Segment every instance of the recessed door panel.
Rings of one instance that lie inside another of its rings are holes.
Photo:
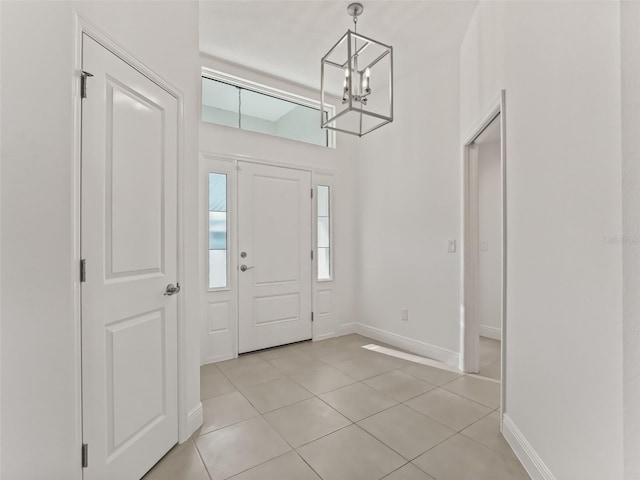
[[[109,449],[111,453],[115,452],[127,442],[139,435],[151,424],[165,414],[167,401],[164,385],[166,354],[164,342],[166,332],[162,309],[121,321],[107,326],[107,392],[109,403],[107,424],[109,428]],[[130,358],[137,358],[137,362],[130,362]],[[137,356],[141,350],[145,355]]]
[[[162,271],[163,219],[163,182],[165,134],[164,121],[165,111],[163,107],[154,103],[150,98],[143,96],[145,92],[136,92],[112,78],[106,78],[106,162],[107,266],[106,270],[109,277],[156,272]]]
[[[296,322],[300,320],[300,293],[294,293],[290,294],[278,295],[254,298],[253,320],[254,320],[253,326],[258,327],[276,323],[289,322]]]
[[[259,269],[255,271],[253,278],[255,285],[263,286],[272,284],[293,283],[299,282],[300,268],[300,246],[297,240],[300,236],[301,220],[299,213],[300,191],[300,180],[280,177],[276,176],[254,175],[253,179],[252,194],[253,199],[252,210],[254,239],[260,239],[253,241],[254,258],[259,258],[261,262]]]

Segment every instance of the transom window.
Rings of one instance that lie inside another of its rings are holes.
[[[321,127],[319,102],[210,70],[203,68],[202,85],[202,120],[208,122],[327,147],[333,145],[334,140],[333,133]],[[327,110],[323,114],[327,118]]]

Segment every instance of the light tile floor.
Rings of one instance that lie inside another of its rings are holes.
[[[403,480],[529,480],[528,476],[499,432],[499,383],[411,362],[363,349],[362,344],[379,343],[356,334],[314,343],[307,342],[242,356],[236,359],[201,367],[201,390],[205,422],[191,439],[170,451],[144,478],[150,480]],[[500,342],[481,338],[481,375],[500,379]]]

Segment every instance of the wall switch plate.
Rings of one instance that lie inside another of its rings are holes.
[[[480,251],[488,251],[488,241],[481,241],[480,244]]]
[[[450,253],[455,253],[456,251],[456,240],[454,239],[452,240],[448,240],[447,245],[447,252]]]
[[[404,321],[408,321],[408,309],[402,309],[401,312],[401,320]]]

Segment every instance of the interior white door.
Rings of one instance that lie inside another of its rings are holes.
[[[168,284],[177,284],[177,99],[85,34],[83,40],[83,70],[93,75],[88,81],[87,97],[82,100],[82,185],[81,252],[86,262],[85,281],[82,285],[82,346],[83,442],[88,445],[88,462],[84,479],[137,480],[178,441],[177,392],[177,300],[175,294],[166,296]]]
[[[311,245],[311,173],[306,171],[240,162],[238,175],[239,269],[239,352],[242,353],[312,338],[311,309],[311,274],[312,270]]]

